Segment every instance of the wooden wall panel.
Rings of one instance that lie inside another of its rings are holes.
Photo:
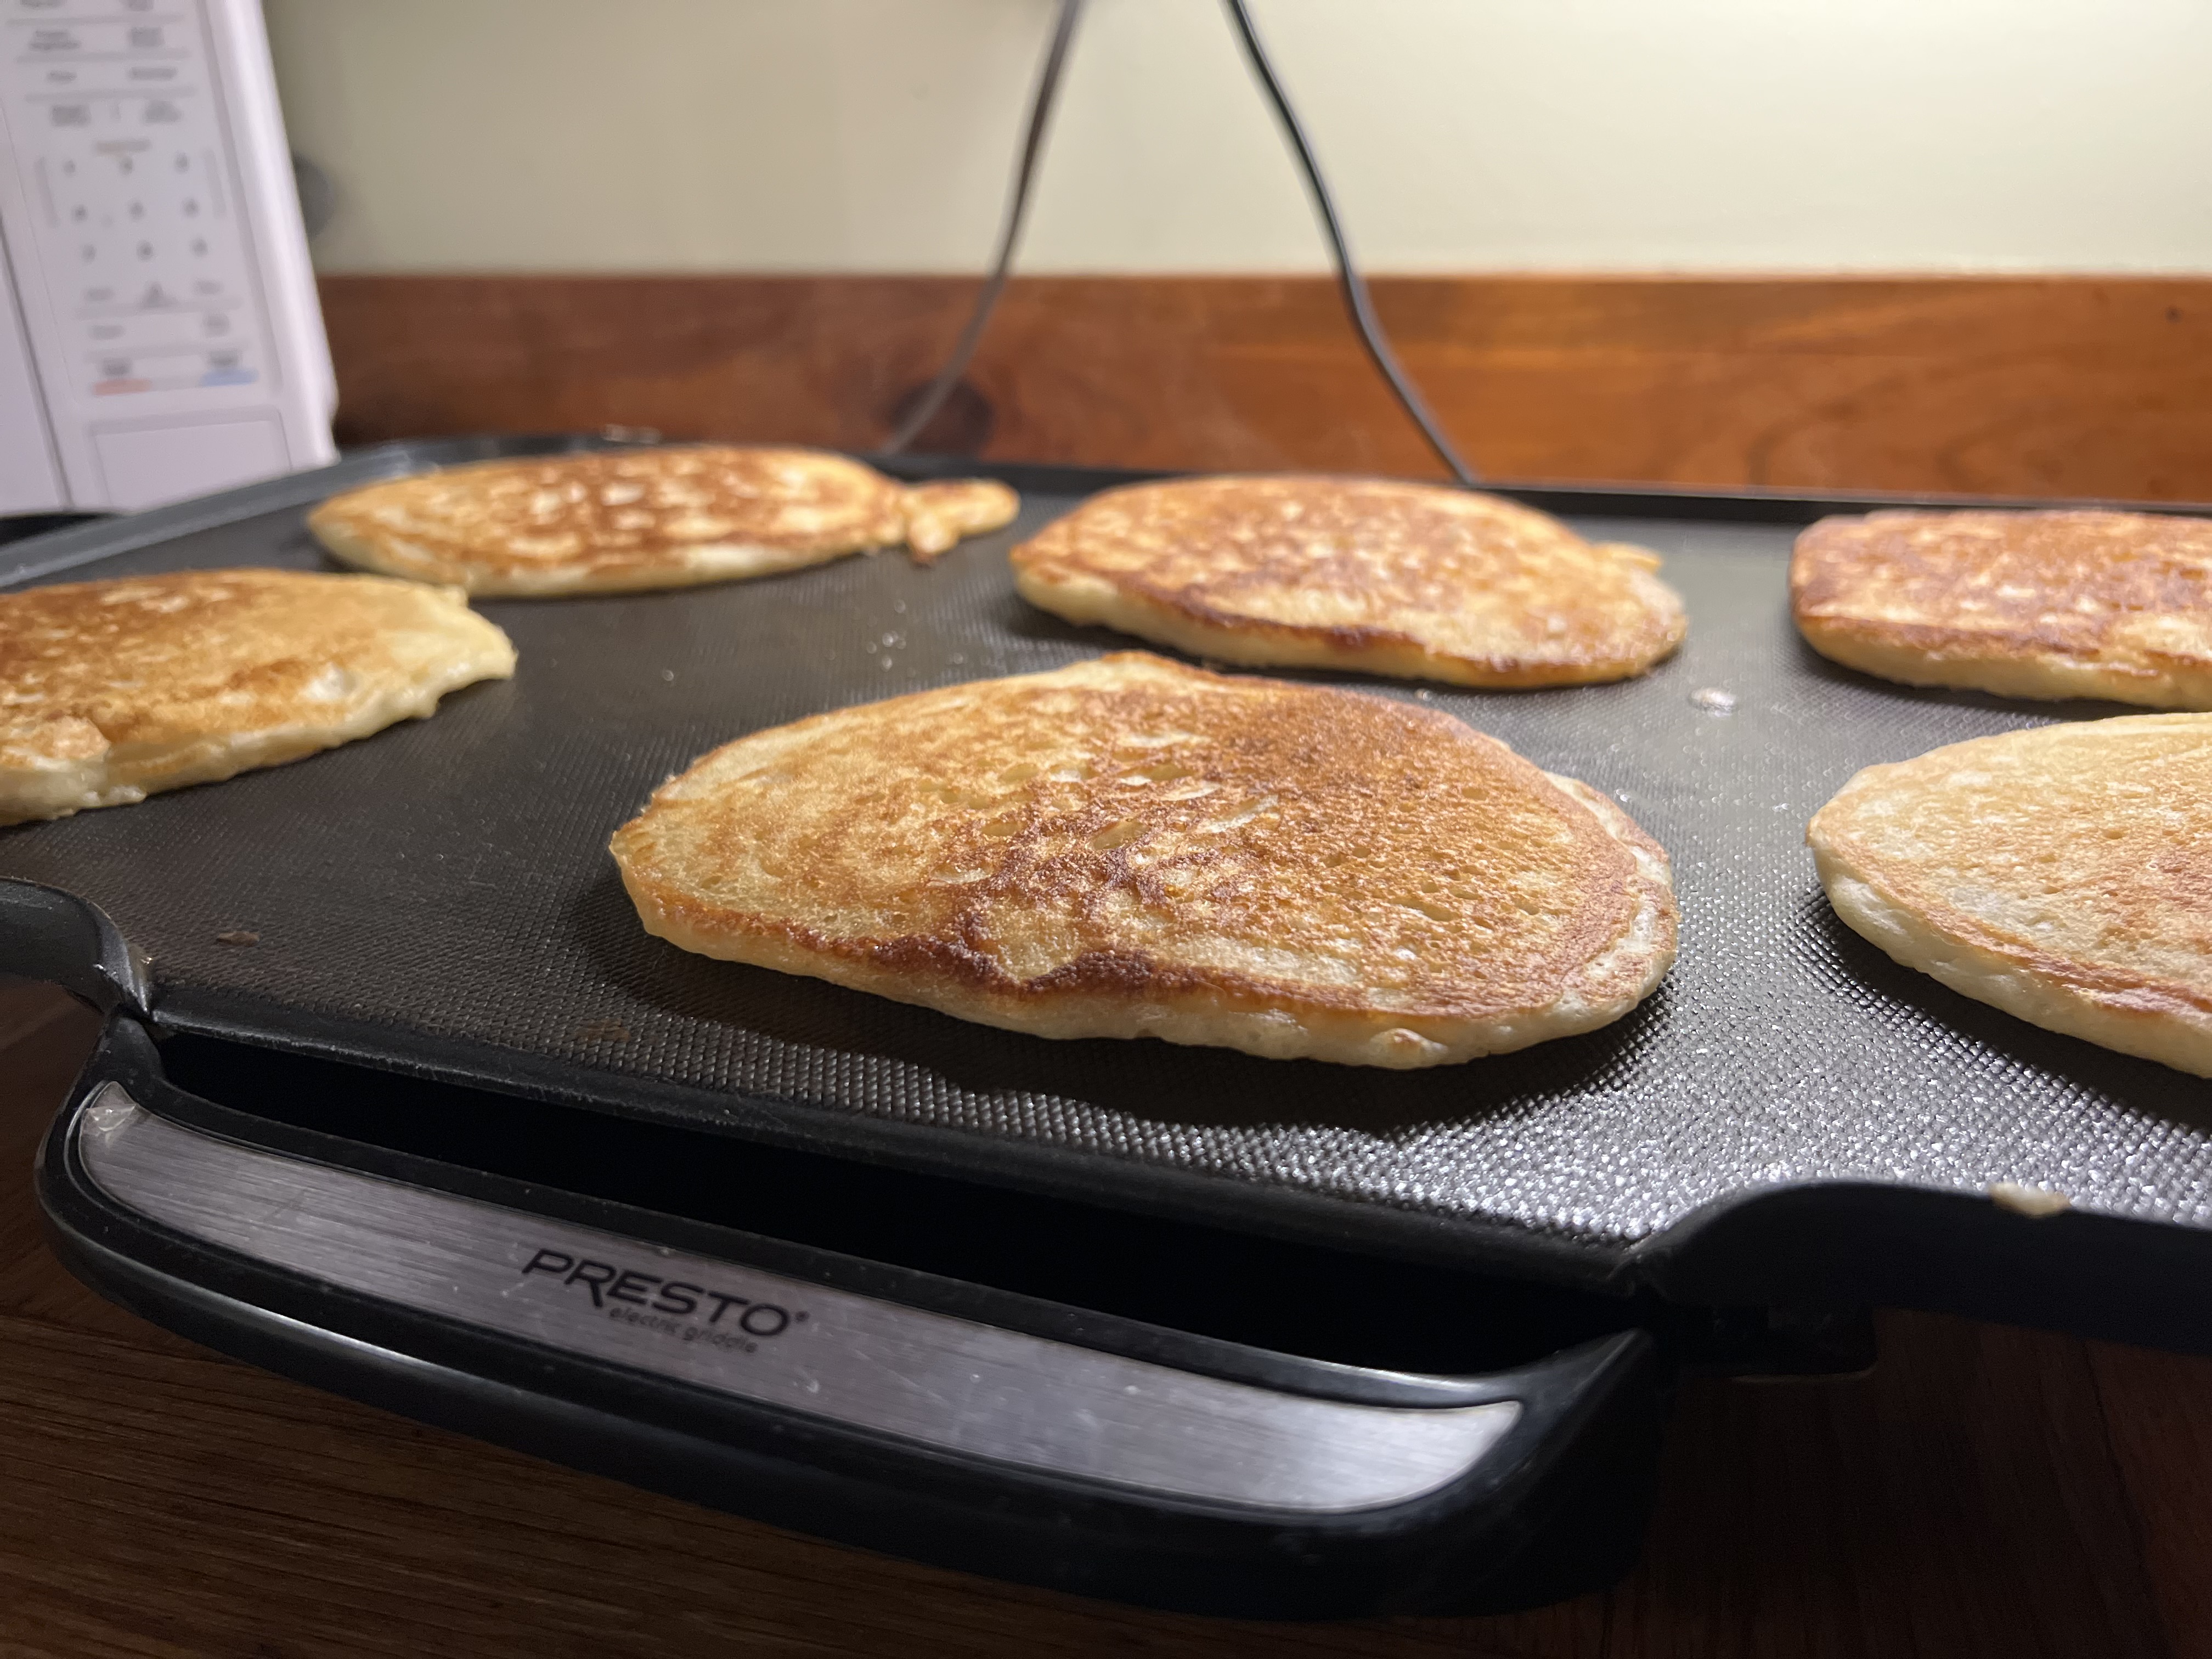
[[[2212,500],[2212,279],[1468,276],[1381,280],[1376,299],[1406,360],[1475,465],[1493,477]],[[562,276],[326,276],[322,293],[342,389],[341,435],[350,441],[427,434],[643,424],[668,433],[872,447],[951,343],[975,285],[948,277]],[[1014,459],[1195,467],[1337,467],[1416,475],[1437,469],[1367,365],[1324,278],[1037,276],[1012,284],[958,404],[934,425],[930,445]]]

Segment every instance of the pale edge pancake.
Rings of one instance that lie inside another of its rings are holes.
[[[1596,548],[1621,560],[1636,600],[1666,622],[1652,649],[1573,664],[1490,662],[1438,653],[1412,636],[1380,627],[1359,630],[1373,636],[1356,645],[1315,629],[1251,616],[1217,623],[1127,591],[1100,575],[1039,565],[1017,564],[1016,589],[1027,602],[1079,625],[1098,625],[1169,647],[1200,659],[1249,667],[1293,666],[1337,668],[1486,689],[1529,689],[1616,681],[1642,675],[1677,651],[1686,631],[1686,616],[1679,596],[1655,575],[1657,556],[1633,545],[1607,544]]]
[[[930,564],[963,538],[1001,528],[1018,515],[1019,497],[1010,487],[989,479],[939,480],[896,488],[896,520],[871,531],[857,529],[850,540],[827,547],[793,546],[734,539],[664,546],[629,564],[611,566],[579,562],[473,570],[385,527],[374,535],[362,534],[351,515],[359,510],[359,500],[404,478],[367,486],[329,498],[308,515],[311,532],[337,560],[356,568],[436,585],[456,583],[477,598],[540,598],[659,591],[759,578],[821,564],[904,544],[917,563]]]
[[[482,680],[512,677],[516,653],[503,632],[471,611],[460,589],[447,586],[433,591],[454,611],[448,623],[455,650],[447,662],[415,683],[387,686],[335,721],[304,720],[243,734],[210,731],[180,744],[112,746],[94,757],[64,757],[35,767],[0,765],[0,826],[63,817],[82,811],[137,803],[150,794],[228,779],[245,772],[280,765],[374,734],[403,720],[430,717],[445,695]]]
[[[1953,990],[2044,1029],[2162,1064],[2197,1076],[2212,1078],[2212,1013],[2170,1006],[2154,1012],[2122,1005],[2092,986],[2074,984],[2063,976],[2064,962],[2031,962],[1968,937],[1972,924],[1963,917],[1948,916],[1948,926],[1901,902],[1844,860],[1822,829],[1826,807],[1808,824],[1808,836],[1820,879],[1838,917],[1899,963],[1933,977]],[[1881,766],[1858,773],[1828,805],[1832,808],[1856,790],[1881,787]]]
[[[2124,664],[2047,652],[2003,653],[2002,642],[1933,626],[1917,629],[1895,624],[1876,633],[1856,619],[1801,615],[1796,620],[1806,641],[1822,655],[1844,666],[1902,684],[1969,690],[2029,701],[2106,700],[2178,710],[2212,710],[2212,670],[2175,665],[2151,672]]]
[[[500,573],[471,580],[465,589],[479,598],[539,598],[667,590],[760,577],[835,561],[870,548],[844,547],[824,550],[731,541],[701,544],[667,553],[660,563],[608,569],[571,564]],[[398,535],[388,533],[374,539],[356,533],[352,525],[333,514],[310,519],[316,538],[341,562],[363,570],[427,583],[450,584],[456,574],[445,560]]]

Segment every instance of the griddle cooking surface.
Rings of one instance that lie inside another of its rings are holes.
[[[1680,963],[1653,999],[1608,1030],[1431,1073],[1391,1073],[1131,1042],[1054,1042],[998,1032],[819,983],[695,957],[642,933],[604,847],[661,779],[720,741],[821,710],[980,677],[1052,668],[1128,642],[1047,617],[1015,597],[1005,551],[1077,499],[1030,493],[1013,530],[962,545],[930,569],[891,553],[758,581],[657,595],[482,605],[520,649],[518,678],[454,695],[435,717],[291,766],[0,835],[0,870],[90,897],[155,959],[160,1010],[175,1023],[287,1040],[313,1015],[373,1060],[548,1077],[615,1106],[853,1146],[1012,1181],[1047,1164],[1095,1184],[1100,1199],[1185,1207],[1209,1185],[1156,1181],[1153,1171],[1198,1172],[1257,1192],[1340,1199],[1344,1238],[1386,1212],[1425,1213],[1474,1254],[1548,1241],[1609,1258],[1713,1199],[1771,1184],[1840,1177],[1979,1192],[1999,1180],[2057,1186],[2082,1207],[2202,1228],[2212,1206],[2212,1088],[2179,1073],[2031,1029],[1894,966],[1833,921],[1802,841],[1806,818],[1856,769],[1984,732],[2124,712],[2109,704],[2021,708],[1972,694],[1910,692],[1831,667],[1799,644],[1785,611],[1790,526],[1607,516],[1581,527],[1659,550],[1692,618],[1686,650],[1644,681],[1583,690],[1490,695],[1372,684],[1457,714],[1537,762],[1611,792],[1672,854],[1683,916]],[[234,563],[321,567],[295,504],[76,568],[73,578]],[[1705,687],[1735,696],[1726,715],[1692,700]]]

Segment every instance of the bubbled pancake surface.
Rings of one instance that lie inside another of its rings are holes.
[[[941,552],[963,536],[1009,522],[1018,504],[1011,489],[990,481],[953,481],[910,489],[859,462],[820,451],[733,446],[695,446],[583,453],[449,468],[374,484],[331,498],[310,514],[310,528],[328,550],[346,562],[392,574],[459,585],[474,594],[522,596],[659,588],[768,574],[914,539],[924,556]]]
[[[1204,477],[1131,486],[1102,493],[1013,550],[1018,587],[1033,604],[1079,623],[1097,623],[1215,659],[1244,664],[1329,665],[1478,686],[1528,687],[1616,680],[1643,672],[1680,645],[1686,625],[1680,598],[1654,574],[1658,557],[1637,548],[1590,544],[1546,514],[1470,491],[1376,480],[1286,476]]]
[[[511,675],[515,654],[502,631],[471,611],[459,591],[380,577],[228,568],[52,586],[0,595],[0,823],[59,816],[281,762],[368,734],[402,718],[429,714],[443,694],[478,679]]]
[[[1912,760],[1863,769],[1813,819],[1808,833],[1825,884],[1842,919],[1899,961],[2035,1024],[2204,1075],[2212,1075],[2212,714],[2180,714],[2057,724],[1943,746]]]
[[[1123,653],[1047,673],[981,681],[860,706],[753,734],[714,751],[663,787],[611,847],[647,928],[691,951],[823,978],[1002,1027],[1057,1037],[1148,1035],[1262,1054],[1402,1067],[1461,1060],[1605,1024],[1646,995],[1673,959],[1675,914],[1664,854],[1615,805],[1583,785],[1551,778],[1500,744],[1442,713],[1351,692],[1208,673],[1142,653]]]
[[[1791,568],[1792,608],[1802,634],[1817,650],[1844,664],[1906,684],[1952,685],[2033,698],[2101,697],[2163,708],[2212,709],[2212,520],[2110,511],[1894,511],[1820,520],[1798,538]]]

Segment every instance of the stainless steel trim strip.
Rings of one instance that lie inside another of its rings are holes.
[[[1387,1407],[1304,1397],[1197,1375],[824,1287],[514,1210],[243,1146],[156,1118],[110,1082],[81,1115],[76,1145],[90,1176],[114,1200],[185,1235],[346,1288],[547,1346],[971,1457],[1177,1497],[1281,1510],[1327,1514],[1382,1507],[1429,1493],[1472,1469],[1518,1418],[1517,1401],[1436,1408]]]

